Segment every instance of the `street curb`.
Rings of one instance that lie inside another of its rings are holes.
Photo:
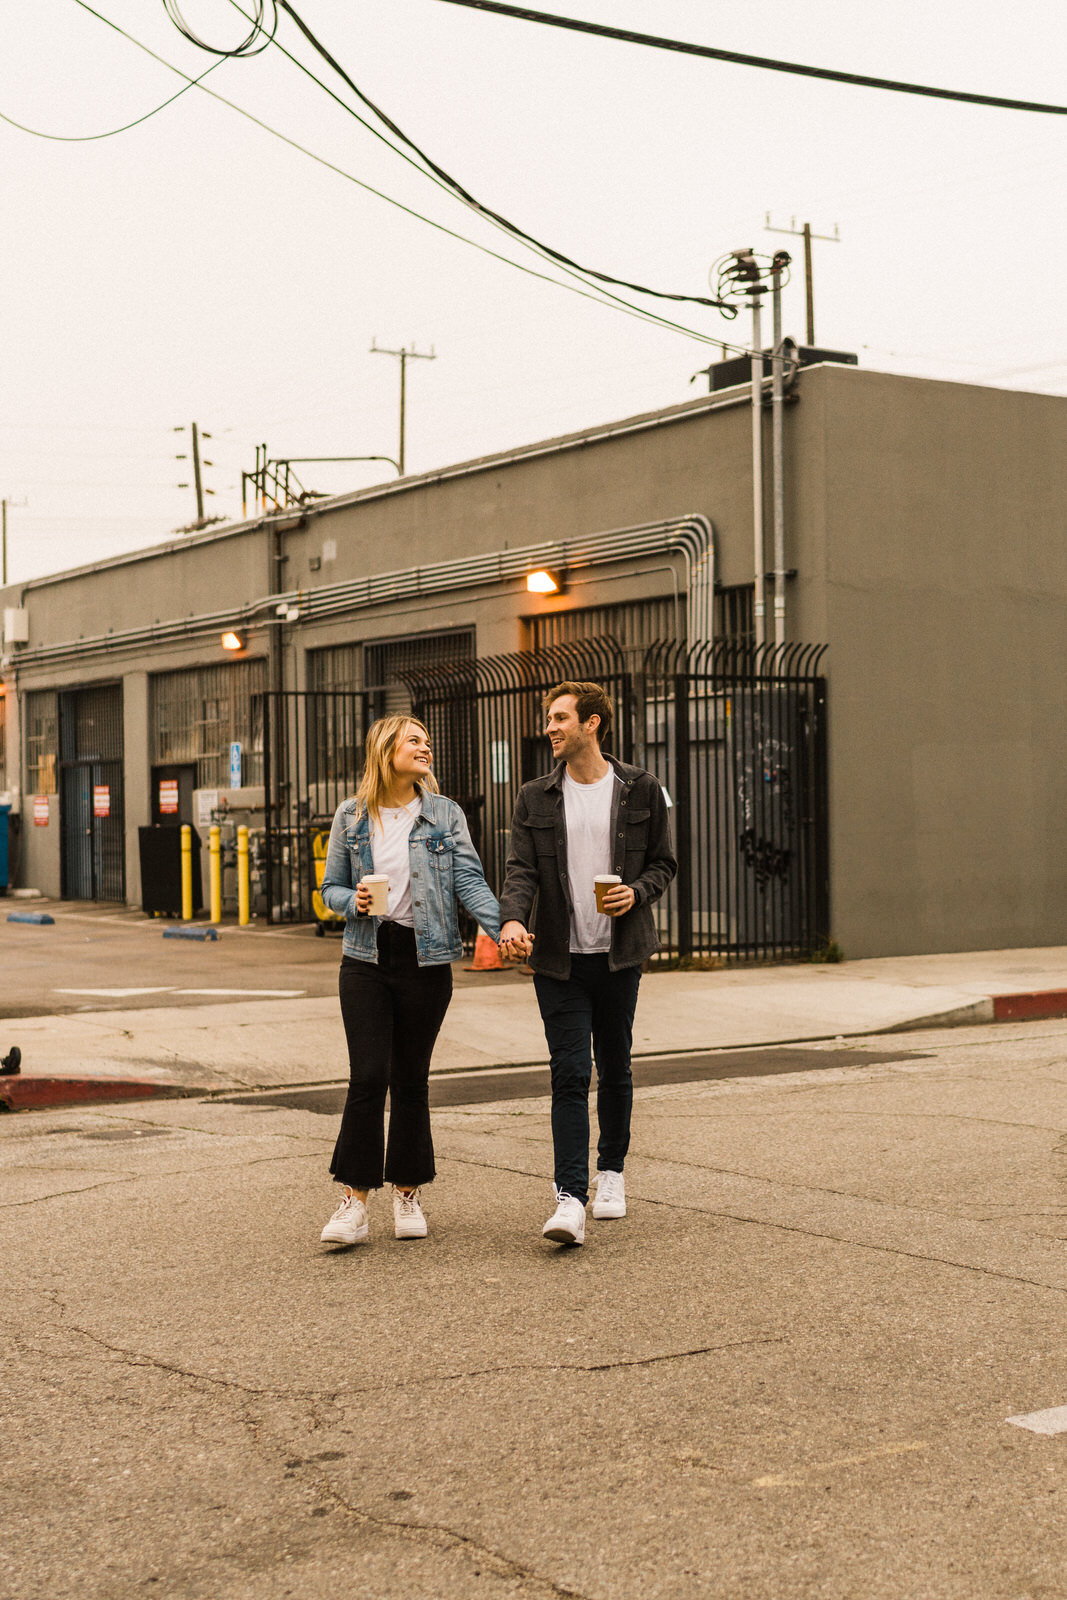
[[[1067,989],[1026,992],[993,997],[994,1017],[995,1021],[1049,1019],[1067,1017]]]
[[[180,1085],[136,1080],[55,1078],[31,1076],[17,1076],[0,1079],[0,1112],[30,1110],[156,1098],[186,1098],[201,1094],[203,1090]]]

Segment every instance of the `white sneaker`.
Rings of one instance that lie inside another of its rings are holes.
[[[624,1176],[622,1172],[604,1170],[597,1174],[597,1192],[593,1203],[592,1212],[594,1219],[601,1220],[623,1218],[626,1214]]]
[[[354,1193],[345,1197],[323,1229],[320,1237],[322,1242],[346,1245],[367,1241],[369,1233],[367,1206]]]
[[[542,1231],[543,1237],[560,1243],[579,1246],[584,1243],[586,1212],[582,1202],[557,1188],[556,1192],[557,1206],[555,1212],[547,1221]]]
[[[422,1238],[427,1236],[427,1222],[418,1200],[418,1189],[405,1193],[394,1187],[393,1200],[395,1235],[397,1239]]]

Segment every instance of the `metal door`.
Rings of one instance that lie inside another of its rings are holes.
[[[122,685],[105,686],[62,692],[59,699],[61,863],[61,893],[63,898],[109,901],[125,901],[125,851],[122,714]]]

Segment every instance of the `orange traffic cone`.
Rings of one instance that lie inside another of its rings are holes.
[[[463,969],[468,971],[486,971],[505,970],[498,945],[479,925],[473,963]]]

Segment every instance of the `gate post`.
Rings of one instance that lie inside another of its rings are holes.
[[[675,787],[676,833],[675,844],[678,863],[677,888],[678,920],[678,954],[680,959],[691,958],[693,947],[692,904],[691,793],[690,731],[689,720],[689,678],[687,673],[677,673],[674,678]]]

